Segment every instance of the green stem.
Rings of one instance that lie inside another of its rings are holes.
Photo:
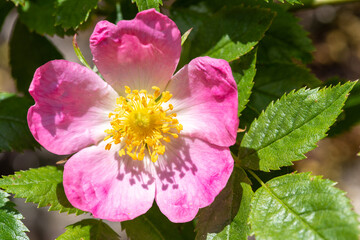
[[[123,20],[123,18],[121,10],[121,3],[118,1],[117,0],[115,7],[116,5],[116,23],[120,21],[121,20]]]
[[[267,187],[263,181],[251,170],[249,169],[245,169],[261,184],[261,185],[266,188],[267,188]]]

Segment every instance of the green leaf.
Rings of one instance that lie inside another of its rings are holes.
[[[255,76],[256,72],[256,49],[243,56],[239,60],[232,62],[231,67],[233,72],[234,78],[237,84],[238,94],[238,114],[240,117],[240,114],[245,107],[249,100],[251,94],[251,90],[254,84],[253,80]]]
[[[342,133],[349,130],[350,128],[354,126],[360,122],[360,82],[357,82],[350,94],[348,100],[347,100],[343,109],[344,110],[342,114],[341,114],[339,118],[341,117],[331,128],[329,132],[329,136],[331,136]],[[336,82],[340,82],[338,81],[333,81]]]
[[[64,190],[62,182],[63,172],[62,170],[54,166],[48,166],[35,169],[29,169],[31,170],[17,172],[13,175],[0,177],[0,188],[3,188],[7,192],[15,194],[15,198],[26,198],[26,202],[38,203],[38,207],[45,207],[50,206],[49,211],[57,211],[61,212],[74,213],[77,215],[84,213],[80,210],[73,207],[67,199]]]
[[[197,234],[196,239],[211,239],[215,240],[226,239],[231,239],[246,240],[248,235],[250,234],[250,228],[247,222],[250,209],[250,203],[253,193],[250,185],[250,180],[248,179],[244,170],[240,168],[235,168],[226,186],[215,199],[213,203],[209,206],[200,210],[198,216],[198,220],[196,229],[198,233]]]
[[[92,219],[86,219],[66,227],[66,232],[59,236],[56,240],[73,240],[77,239],[86,240],[119,240],[120,238],[118,234],[105,223],[100,220]]]
[[[292,165],[292,161],[300,160],[305,158],[304,154],[316,147],[315,143],[326,136],[326,132],[336,119],[340,113],[349,92],[355,84],[354,82],[349,82],[345,84],[321,89],[302,89],[284,96],[274,104],[272,102],[265,111],[251,125],[249,132],[246,133],[241,143],[239,151],[239,157],[242,166],[252,169],[266,171],[279,169],[280,167]]]
[[[7,17],[8,14],[14,6],[15,5],[10,2],[2,0],[1,2],[0,0],[0,32],[1,32],[2,27],[6,17]]]
[[[12,70],[12,75],[16,81],[17,86],[18,90],[24,93],[28,93],[28,89],[33,77],[35,70],[42,65],[51,60],[55,59],[59,59],[63,58],[54,45],[48,40],[44,37],[37,34],[29,32],[26,26],[17,20],[14,31],[10,40],[10,63]]]
[[[184,44],[192,30],[192,28],[191,28],[185,32],[181,37],[181,46]]]
[[[250,220],[251,226],[257,240],[268,239],[290,239],[294,240],[311,239],[357,240],[359,236],[359,224],[357,220],[357,215],[351,210],[352,208],[350,201],[341,190],[333,187],[335,183],[329,180],[324,180],[317,176],[311,176],[310,173],[302,173],[285,175],[271,180],[257,190],[251,204]]]
[[[27,113],[28,109],[33,103],[33,101],[26,97],[18,97],[13,94],[5,93],[0,93],[0,151],[21,151],[25,149],[33,149],[39,146],[33,137],[28,127],[27,120]]]
[[[260,112],[265,109],[268,104],[272,101],[279,99],[285,92],[289,92],[296,89],[299,89],[306,86],[312,88],[317,87],[321,85],[321,81],[316,78],[308,69],[302,66],[297,65],[293,63],[268,63],[266,64],[257,64],[257,72],[254,80],[255,84],[251,101],[251,105],[255,108]]]
[[[258,42],[264,35],[265,32],[269,27],[275,14],[267,9],[240,7],[235,7],[231,8],[224,8],[214,14],[209,14],[201,13],[186,9],[174,9],[172,12],[172,18],[177,24],[182,33],[193,27],[192,33],[188,40],[184,45],[185,51],[188,56],[181,55],[187,61],[199,56],[207,56],[224,59],[228,61],[232,61],[251,51]]]
[[[97,6],[98,0],[57,0],[57,3],[55,17],[55,25],[59,25],[66,29],[71,28],[76,28],[88,19],[90,12]]]
[[[160,211],[155,203],[152,208],[145,214],[138,217],[133,220],[121,222],[122,229],[126,231],[127,236],[132,240],[141,240],[145,239],[158,240],[163,240],[168,239],[175,240],[179,240],[183,239],[179,230],[174,223],[170,222]]]
[[[252,93],[250,97],[250,100],[240,118],[240,127],[244,128],[248,128],[255,118],[257,118],[263,110],[267,107],[269,103],[278,99],[286,92],[291,92],[292,90],[299,89],[306,86],[313,88],[322,85],[321,81],[317,79],[314,75],[310,73],[308,69],[302,66],[297,65],[293,63],[274,63],[260,64],[258,62],[256,66],[257,70],[254,80],[255,84],[252,89]]]
[[[57,8],[56,8],[58,0],[37,0],[35,1],[26,1],[25,5],[18,8],[19,16],[21,22],[25,24],[31,31],[34,31],[41,35],[47,34],[51,36],[55,34],[62,36],[66,34],[72,34],[75,32],[71,31],[65,32],[61,26],[55,26],[56,21],[55,16],[57,13]]]
[[[306,63],[310,63],[313,57],[311,52],[315,51],[310,39],[307,37],[308,33],[298,24],[298,19],[288,12],[287,12],[277,4],[270,5],[271,9],[276,11],[276,16],[265,36],[259,44],[258,56],[259,62],[263,63],[274,62],[292,62],[294,58]]]
[[[163,5],[162,0],[132,0],[132,3],[136,3],[139,11],[143,11],[151,8],[155,8],[158,12],[159,10],[160,12],[159,5]]]
[[[15,239],[18,240],[29,240],[25,233],[29,231],[26,227],[21,221],[22,218],[23,220],[23,216],[14,208],[15,204],[11,202],[10,202],[8,198],[6,198],[10,195],[4,192],[5,191],[0,190],[0,239],[9,240]]]

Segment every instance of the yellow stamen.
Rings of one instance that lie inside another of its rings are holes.
[[[123,148],[118,151],[119,156],[129,155],[134,160],[143,160],[146,154],[146,149],[152,162],[156,162],[159,156],[165,153],[166,148],[163,144],[171,141],[170,137],[177,138],[183,127],[176,118],[176,113],[167,114],[168,111],[172,111],[174,108],[172,104],[168,104],[168,109],[162,109],[171,98],[173,96],[167,91],[161,92],[159,87],[153,86],[154,93],[150,94],[145,90],[131,90],[129,86],[125,86],[126,97],[120,97],[116,99],[116,107],[113,113],[109,113],[110,123],[112,128],[104,131],[108,134],[104,139],[104,141],[111,139],[109,143],[106,144],[105,149],[110,151],[112,144],[117,144],[124,143]]]

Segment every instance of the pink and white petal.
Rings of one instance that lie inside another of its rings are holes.
[[[195,216],[200,208],[210,205],[214,199],[225,186],[232,172],[234,163],[228,148],[224,147],[215,146],[201,140],[182,137],[170,142],[166,147],[166,151],[164,155],[160,155],[158,160],[156,185],[156,201],[162,213],[168,217],[172,222],[186,222],[192,220]]]
[[[179,61],[181,49],[181,35],[175,23],[166,16],[152,9],[137,13],[135,19],[128,21],[124,20],[115,25],[106,21],[102,21],[97,24],[90,39],[90,46],[93,56],[93,60],[100,72],[107,82],[113,86],[121,95],[124,91],[125,84],[132,89],[141,89],[150,90],[154,85],[164,89],[174,72]]]
[[[52,152],[58,154],[70,154],[90,145],[98,143],[105,135],[104,130],[110,128],[109,120],[108,116],[109,112],[114,110],[116,101],[118,94],[105,82],[96,74],[87,68],[75,63],[64,60],[54,60],[38,68],[35,73],[29,91],[35,101],[35,105],[29,109],[27,118],[30,130],[35,138],[43,147]]]
[[[219,146],[232,146],[235,142],[239,122],[237,114],[238,108],[238,98],[237,87],[232,74],[231,69],[227,61],[208,57],[200,57],[193,60],[187,65],[177,72],[170,82],[166,90],[170,91],[173,95],[169,102],[174,105],[174,110],[177,114],[177,118],[183,126],[182,134],[187,136],[199,138]]]
[[[144,161],[151,161],[147,158],[142,161],[135,161],[125,156],[120,158],[115,146],[109,151],[105,150],[105,143],[103,142],[96,146],[92,146],[82,150],[70,158],[65,165],[64,170],[63,184],[67,198],[73,206],[82,210],[90,212],[97,218],[105,219],[111,221],[124,221],[133,219],[140,215],[145,213],[153,204],[155,193],[155,180],[151,173],[151,169],[149,170],[144,167]]]

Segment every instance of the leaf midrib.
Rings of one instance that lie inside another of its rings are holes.
[[[154,229],[157,234],[158,232],[158,235],[162,238],[160,239],[166,240],[166,239],[161,232],[162,231],[159,231],[157,227],[151,222],[152,221],[147,218],[149,217],[146,217],[145,215],[143,216],[145,221]]]
[[[1,188],[8,187],[17,186],[21,187],[22,186],[26,186],[40,184],[47,184],[49,183],[53,185],[61,183],[61,180],[60,182],[56,181],[49,181],[44,180],[40,181],[38,181],[22,183],[15,184],[17,183],[7,184],[2,184],[0,180],[0,186]]]
[[[266,148],[276,142],[286,137],[296,130],[299,129],[314,119],[318,116],[322,114],[324,112],[339,100],[344,94],[344,93],[348,91],[346,89],[338,98],[325,108],[320,112],[307,120],[307,121],[295,128],[291,129],[292,130],[286,133],[282,136],[281,137],[274,140],[264,146],[257,149],[253,149],[255,150],[249,154],[246,155],[242,158],[244,159],[251,155],[255,154],[261,150]]]
[[[284,202],[273,192],[271,188],[266,185],[267,184],[262,183],[261,185],[266,189],[269,194],[283,206],[292,214],[302,223],[307,227],[313,232],[321,238],[325,240],[326,238],[321,234],[316,231],[308,222],[303,219],[289,206]]]

